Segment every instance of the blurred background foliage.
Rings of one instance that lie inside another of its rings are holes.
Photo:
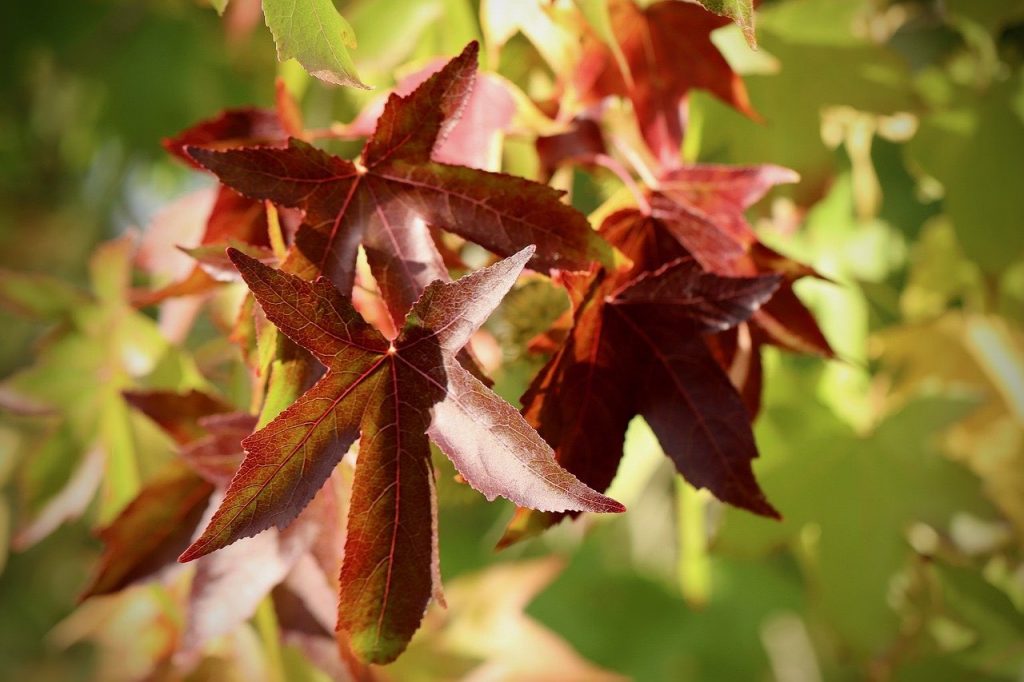
[[[801,280],[796,289],[816,313],[841,359],[829,362],[767,350],[764,409],[756,425],[763,487],[786,518],[781,524],[726,507],[679,482],[643,422],[631,425],[624,467],[610,492],[631,510],[615,519],[589,519],[496,554],[493,548],[512,509],[456,484],[441,460],[441,553],[450,609],[433,611],[407,654],[385,673],[398,680],[498,679],[777,680],[1020,680],[1024,674],[1024,119],[1024,4],[1018,0],[764,0],[757,13],[758,52],[749,51],[735,26],[718,31],[716,41],[746,82],[763,122],[753,122],[706,95],[693,96],[684,154],[689,161],[781,164],[801,173],[801,183],[777,190],[752,211],[762,240],[788,255],[804,259],[833,281]],[[156,320],[130,309],[127,241],[100,242],[149,225],[163,204],[210,182],[167,158],[159,140],[230,105],[272,105],[276,72],[300,99],[309,128],[351,121],[372,95],[312,83],[294,63],[278,65],[256,1],[234,0],[225,17],[191,0],[41,0],[18,4],[0,26],[0,267],[59,276],[75,286],[35,296],[50,279],[20,293],[20,313],[0,311],[0,374],[8,378],[0,397],[0,677],[14,680],[151,679],[183,616],[161,587],[144,586],[73,609],[100,549],[88,528],[116,512],[171,450],[169,441],[119,400],[124,387],[201,388],[212,381],[245,406],[211,322],[181,350],[161,336]],[[354,56],[363,80],[381,90],[431,56],[456,52],[471,38],[484,38],[483,68],[499,72],[539,102],[553,91],[552,61],[572,58],[572,44],[527,22],[499,37],[472,0],[339,1],[360,42]],[[293,651],[270,644],[273,617],[262,614],[194,673],[195,679],[323,679]],[[513,296],[489,327],[506,352],[497,386],[514,402],[538,361],[515,355],[535,330],[536,298]],[[572,172],[554,177],[585,212],[598,207],[617,187]],[[503,167],[536,176],[539,166],[530,137],[507,136]],[[7,388],[29,384],[62,418],[33,417],[7,404]],[[74,485],[102,491],[87,511],[66,501]],[[108,452],[108,466],[97,468],[89,447],[99,441]],[[63,331],[58,343],[41,345],[55,327]]]

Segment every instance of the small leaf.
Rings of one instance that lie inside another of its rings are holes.
[[[701,4],[710,11],[722,16],[729,17],[740,27],[749,46],[753,49],[757,49],[757,42],[755,33],[753,0],[700,0]]]
[[[370,89],[359,78],[348,49],[356,47],[355,35],[347,21],[340,15],[331,0],[263,0],[263,10],[267,25],[274,37],[280,62],[294,57],[313,76],[328,83]]]
[[[98,570],[90,585],[82,594],[81,599],[116,592],[131,584],[154,574],[168,565],[173,565],[175,557],[188,546],[206,508],[214,487],[188,469],[179,465],[171,468],[146,486],[134,500],[126,506],[113,523],[98,532],[105,546]]]

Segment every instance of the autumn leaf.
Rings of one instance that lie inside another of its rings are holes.
[[[189,544],[207,506],[215,487],[186,467],[179,464],[168,469],[144,487],[138,496],[130,502],[113,523],[100,531],[98,535],[106,546],[95,576],[80,599],[116,592],[138,581],[151,576],[168,566],[174,565],[174,560]]]
[[[211,395],[195,390],[184,393],[162,390],[149,391],[126,391],[122,394],[127,403],[151,419],[178,444],[182,460],[166,466],[158,476],[147,483],[113,521],[97,533],[104,544],[104,551],[91,584],[82,594],[81,599],[116,592],[131,584],[153,576],[169,565],[174,565],[176,557],[190,544],[216,487],[223,479],[222,469],[229,469],[228,479],[237,466],[241,439],[253,431],[254,417],[232,413],[229,405]],[[189,452],[204,452],[200,458]]]
[[[559,462],[595,489],[606,490],[618,469],[628,422],[639,413],[646,419],[679,472],[696,487],[705,487],[722,500],[762,515],[777,516],[755,481],[750,463],[758,455],[743,401],[712,356],[703,335],[726,330],[748,319],[778,288],[780,277],[773,275],[739,278],[722,277],[702,270],[661,221],[632,208],[610,215],[600,232],[635,263],[630,272],[607,275],[598,272],[586,278],[574,276],[569,280],[570,298],[577,300],[574,325],[566,342],[539,373],[523,398],[523,415],[555,449]],[[543,528],[564,516],[529,513],[517,518],[502,544],[514,541],[529,529]]]
[[[643,138],[664,168],[674,168],[680,165],[680,150],[685,124],[685,114],[680,110],[690,90],[703,89],[746,115],[757,118],[744,85],[709,38],[710,32],[728,23],[728,19],[714,15],[695,3],[663,0],[641,10],[632,0],[610,0],[611,27],[629,67],[632,85],[616,62],[614,52],[603,42],[593,38],[585,45],[583,57],[576,75],[576,85],[586,99],[597,100],[612,95],[630,97]]]
[[[248,198],[222,186],[217,189],[212,206],[206,209],[205,226],[198,244],[183,244],[180,225],[176,219],[179,212],[194,210],[186,198],[170,205],[147,229],[139,255],[140,263],[150,271],[158,270],[158,261],[167,259],[167,246],[185,246],[222,252],[229,244],[237,247],[242,244],[259,249],[267,249],[271,246],[265,202]],[[186,147],[202,147],[210,149],[228,149],[245,145],[284,146],[289,134],[300,134],[301,128],[294,102],[279,80],[277,91],[277,105],[275,109],[244,107],[226,110],[217,116],[200,122],[175,136],[163,140],[163,146],[170,154],[194,167],[199,167],[185,151]],[[196,262],[184,276],[151,291],[133,291],[133,301],[138,306],[154,305],[172,297],[202,294],[216,287],[220,281],[200,262]],[[195,259],[202,252],[188,251]]]
[[[321,380],[266,427],[243,441],[247,457],[227,490],[225,500],[201,536],[180,558],[187,562],[272,526],[285,527],[307,504],[360,433],[362,437],[349,515],[348,537],[341,578],[340,627],[350,632],[354,649],[368,661],[385,662],[397,657],[417,627],[432,591],[436,562],[433,477],[427,438],[436,441],[469,483],[492,499],[500,494],[522,506],[553,511],[622,512],[620,504],[591,490],[556,464],[552,450],[512,408],[461,367],[455,356],[507,292],[534,251],[529,247],[514,256],[452,283],[433,282],[409,312],[400,336],[392,343],[366,323],[325,277],[310,283],[235,252],[229,254],[269,318],[284,334],[311,352],[328,370]]]
[[[482,73],[477,75],[475,83],[455,123],[445,137],[436,144],[432,154],[434,160],[443,163],[494,171],[501,167],[502,133],[511,126],[516,113],[517,103],[512,92],[512,84],[493,73]],[[366,106],[352,122],[339,128],[341,134],[362,137],[371,137],[390,95],[383,95]],[[446,62],[439,59],[399,80],[392,92],[405,98],[431,76],[443,68]]]
[[[594,261],[613,262],[612,251],[592,230],[582,214],[559,201],[560,193],[548,187],[514,176],[449,165],[432,160],[432,151],[452,130],[474,87],[477,47],[475,42],[406,97],[391,94],[358,162],[349,162],[292,138],[287,149],[245,148],[222,151],[188,147],[191,157],[243,195],[305,210],[305,222],[295,238],[296,255],[305,262],[289,264],[285,269],[311,279],[320,273],[330,278],[342,293],[352,291],[358,245],[362,245],[396,325],[428,283],[449,278],[427,226],[448,230],[506,257],[533,243],[537,249],[530,266],[541,270],[586,268]]]
[[[785,277],[775,294],[755,312],[750,323],[755,357],[759,344],[768,343],[796,352],[832,357],[833,352],[812,314],[793,292],[792,282],[804,276],[821,277],[813,269],[774,251],[760,242],[744,216],[744,211],[758,201],[775,185],[796,182],[800,177],[792,170],[772,165],[731,166],[712,164],[694,164],[667,171],[659,181],[658,187],[650,193],[651,212],[687,251],[706,269],[723,275],[742,276],[776,273]]]

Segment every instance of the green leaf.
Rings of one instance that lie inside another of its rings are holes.
[[[716,14],[729,17],[740,27],[746,40],[750,47],[756,49],[757,41],[755,34],[753,0],[700,0],[701,4],[710,11]]]
[[[88,298],[76,289],[61,280],[40,274],[18,272],[0,269],[0,305],[26,317],[48,320],[66,315],[77,307],[88,303]]]
[[[369,87],[359,79],[348,49],[356,47],[355,35],[350,25],[337,11],[331,0],[263,0],[263,9],[266,22],[274,37],[280,61],[295,57],[312,76],[328,83],[351,86],[364,89]]]
[[[957,104],[953,109],[936,113],[923,119],[920,129],[906,150],[914,164],[942,184],[945,190],[944,207],[953,224],[962,247],[968,256],[989,273],[1000,273],[1024,254],[1024,234],[1018,217],[1024,212],[1024,193],[1006,190],[1006,179],[1019,175],[1020,161],[1024,156],[1024,122],[1019,112],[1014,110],[1013,103],[1024,90],[1024,76],[1019,75],[980,96]]]
[[[934,437],[973,407],[965,401],[935,398],[915,401],[887,419],[868,437],[857,436],[814,402],[799,398],[789,407],[776,406],[765,413],[758,435],[765,462],[761,481],[785,517],[783,526],[769,524],[756,517],[727,510],[724,527],[715,547],[720,553],[749,554],[789,539],[805,555],[824,616],[848,647],[863,657],[878,653],[897,633],[899,623],[887,597],[890,582],[912,554],[903,534],[914,521],[942,527],[954,512],[991,513],[981,497],[977,479],[960,465],[948,460],[935,448]]]

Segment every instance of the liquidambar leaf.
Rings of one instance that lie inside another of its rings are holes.
[[[186,467],[175,465],[144,487],[140,493],[120,514],[112,524],[98,532],[105,546],[98,570],[91,584],[82,595],[81,599],[116,592],[133,583],[150,576],[174,562],[175,556],[187,547],[206,508],[214,486]]]
[[[718,16],[693,3],[664,0],[641,10],[632,0],[610,0],[611,23],[614,33],[628,64],[633,83],[624,76],[611,51],[603,42],[593,38],[585,45],[583,57],[576,75],[577,87],[586,99],[597,100],[612,94],[630,98],[644,139],[658,160],[667,168],[678,167],[685,117],[681,109],[689,90],[696,88],[705,90],[749,116],[756,117],[743,82],[734,72],[710,39],[711,31],[727,24],[729,20]]]
[[[584,215],[561,202],[559,191],[522,178],[440,163],[432,157],[438,142],[451,132],[471,94],[475,81],[477,45],[472,42],[463,52],[405,97],[391,94],[358,164],[329,154],[294,138],[287,149],[257,147],[220,151],[188,147],[191,157],[212,172],[225,184],[247,196],[305,210],[305,222],[295,237],[294,261],[285,265],[285,269],[309,279],[321,274],[329,277],[343,294],[352,291],[358,245],[363,244],[370,265],[396,325],[429,282],[450,279],[427,226],[449,230],[500,255],[509,256],[532,244],[537,248],[530,265],[537,269],[586,269],[594,260],[614,264],[611,248],[591,229]]]
[[[355,35],[350,25],[338,12],[331,0],[263,0],[264,17],[276,43],[279,61],[294,58],[313,76],[323,81],[337,85],[347,85],[365,89],[370,88],[359,79],[348,49],[356,46]]]
[[[431,594],[437,557],[433,523],[434,493],[428,436],[439,444],[468,482],[491,499],[500,494],[521,506],[551,511],[619,512],[623,506],[587,487],[556,464],[552,450],[515,410],[460,366],[455,356],[505,295],[534,251],[531,246],[509,258],[452,283],[436,282],[428,286],[407,316],[401,335],[392,343],[367,324],[326,277],[312,283],[269,267],[234,250],[229,254],[270,320],[290,338],[310,351],[328,370],[320,381],[263,429],[243,441],[247,456],[227,491],[225,499],[200,538],[181,557],[182,562],[194,559],[272,526],[285,527],[310,500],[357,437],[361,439],[350,510],[339,609],[339,626],[350,634],[353,648],[364,660],[381,663],[397,658],[418,626]]]

